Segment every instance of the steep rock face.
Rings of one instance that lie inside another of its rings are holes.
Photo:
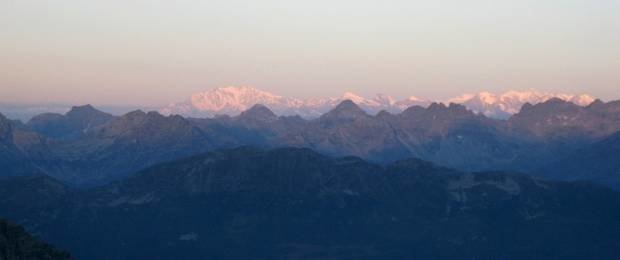
[[[112,115],[105,113],[96,109],[90,105],[83,106],[73,106],[70,111],[63,115],[59,114],[51,113],[42,114],[34,117],[28,122],[26,126],[38,133],[50,138],[67,139],[73,139],[82,136],[87,132],[92,129],[108,122],[114,118]]]
[[[28,214],[29,220],[46,239],[71,250],[78,257],[89,259],[123,259],[139,257],[174,258],[219,258],[288,259],[326,257],[363,259],[374,258],[437,258],[468,259],[472,257],[518,259],[526,257],[541,258],[581,258],[614,259],[620,232],[620,195],[610,190],[586,183],[560,183],[543,181],[524,176],[496,172],[469,174],[438,167],[417,159],[402,160],[386,166],[371,164],[355,157],[329,158],[307,149],[286,148],[267,151],[246,147],[230,150],[221,150],[149,168],[126,180],[93,190],[75,191],[64,196],[71,199],[58,208],[41,208],[39,214]],[[7,205],[0,199],[0,215],[7,214]],[[12,219],[21,219],[20,214],[12,213]],[[29,216],[45,216],[37,220]],[[53,217],[43,212],[54,212]]]
[[[0,219],[0,259],[7,260],[35,259],[46,260],[54,260],[71,259],[71,257],[68,253],[60,251],[45,243],[39,241],[26,232],[23,228],[19,226]]]

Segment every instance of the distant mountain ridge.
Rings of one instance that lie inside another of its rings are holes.
[[[74,106],[65,115],[54,113],[46,113],[35,116],[27,122],[27,127],[31,128],[38,132],[42,132],[47,136],[58,138],[76,138],[90,130],[111,121],[114,117],[113,115],[100,111],[89,105],[82,106]]]
[[[321,98],[316,98],[304,100],[277,95],[251,87],[221,87],[192,95],[187,101],[171,104],[159,110],[164,115],[175,114],[193,117],[210,117],[220,114],[225,114],[231,116],[237,115],[256,104],[264,105],[279,115],[298,115],[304,118],[315,118],[332,109],[345,100],[351,100],[367,112],[373,115],[383,110],[393,113],[399,113],[414,105],[425,107],[429,105],[434,101],[413,96],[400,100],[387,95],[379,94],[371,98],[366,98],[350,92],[344,93],[341,97]],[[476,94],[467,94],[445,101],[446,104],[453,103],[462,104],[473,111],[494,118],[507,118],[511,115],[517,113],[525,103],[535,104],[543,102],[553,98],[557,98],[574,103],[581,106],[586,106],[593,102],[596,98],[586,94],[579,95],[556,93],[544,93],[532,90],[525,91],[510,91],[500,94],[495,94],[488,92],[483,92]]]

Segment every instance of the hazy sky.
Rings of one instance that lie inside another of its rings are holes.
[[[467,92],[536,88],[542,91],[585,92],[607,99],[620,98],[620,0],[605,0],[431,1],[389,1],[339,0],[288,1],[265,0],[255,1],[219,0],[198,1],[114,0],[97,1],[77,0],[1,0],[0,5],[0,102],[55,102],[156,105],[185,99],[189,94],[218,86],[247,85],[294,97],[333,96],[349,90],[366,96],[380,92],[402,97],[410,95],[440,99]]]

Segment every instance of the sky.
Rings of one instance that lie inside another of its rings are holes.
[[[86,0],[1,0],[0,5],[0,102],[26,103],[55,102],[156,106],[186,99],[190,94],[221,86],[252,86],[278,94],[300,98],[334,96],[350,91],[368,96],[383,92],[400,98],[411,95],[440,100],[461,94],[482,91],[502,92],[511,89],[535,89],[548,92],[587,93],[607,100],[620,98],[620,0],[572,0],[466,1],[364,0],[262,1],[213,0],[205,1],[121,0],[92,1]]]

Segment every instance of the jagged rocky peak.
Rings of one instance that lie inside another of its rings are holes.
[[[80,106],[75,106],[71,108],[71,110],[64,115],[75,124],[82,128],[86,128],[98,126],[103,124],[113,119],[114,117],[113,115],[106,113],[95,108],[91,104]]]
[[[535,106],[528,102],[527,102],[525,103],[524,103],[519,112],[520,113],[524,113],[528,112]]]
[[[139,110],[136,110],[129,112],[122,116],[122,119],[134,120],[147,118],[146,117],[146,113],[144,111],[137,109]]]
[[[323,114],[320,118],[322,120],[330,120],[334,119],[339,120],[347,120],[368,117],[369,115],[351,100],[344,100],[333,109],[327,113]]]
[[[152,118],[163,118],[166,116],[164,116],[158,112],[156,111],[150,111],[146,113],[147,117]],[[175,117],[179,115],[174,115],[170,117]]]
[[[401,116],[409,117],[410,116],[414,116],[418,114],[422,113],[426,111],[426,108],[422,107],[423,106],[413,105],[415,106],[411,106],[404,110],[401,114]]]
[[[135,110],[126,114],[121,117],[117,121],[131,122],[135,124],[139,124],[147,122],[160,122],[164,120],[168,120],[172,121],[173,120],[177,121],[181,120],[182,121],[186,121],[182,116],[178,115],[165,116],[156,111],[145,112],[141,110]]]
[[[73,106],[67,113],[67,114],[80,113],[91,113],[102,112],[95,108],[90,104],[85,104],[87,105],[77,106]]]
[[[65,115],[70,118],[76,118],[89,119],[93,120],[95,118],[111,119],[113,117],[112,115],[99,110],[89,104],[85,105],[79,106],[73,106]]]
[[[270,121],[278,118],[278,116],[274,113],[267,107],[264,105],[260,104],[256,104],[249,109],[241,113],[239,116],[240,119],[265,120]]]
[[[438,111],[445,110],[447,108],[445,104],[438,102],[433,102],[427,109],[427,111]]]
[[[361,114],[366,115],[365,111],[361,109],[358,105],[351,100],[345,100],[338,104],[331,112],[353,114]]]
[[[136,110],[116,118],[96,130],[98,134],[104,136],[112,137],[124,135],[135,135],[141,138],[147,138],[148,135],[155,133],[161,133],[168,134],[180,129],[185,129],[189,128],[190,122],[181,116],[177,115],[165,116],[155,111],[145,112],[141,110]]]
[[[98,132],[108,135],[114,135],[119,134],[140,125],[143,125],[147,120],[147,113],[141,110],[134,110],[123,115],[113,120],[109,123],[103,126]]]
[[[452,103],[450,103],[448,107],[448,110],[460,113],[466,113],[464,114],[471,113],[466,107],[460,104]]]
[[[81,136],[89,131],[106,123],[112,120],[114,116],[98,110],[90,105],[84,105],[82,106],[73,106],[68,112],[63,115],[55,113],[46,113],[35,116],[28,122],[27,126],[31,129],[44,136],[53,138],[66,139],[73,139]]]
[[[432,103],[426,110],[426,112],[434,113],[438,113],[442,114],[447,113],[458,115],[469,115],[469,114],[473,115],[473,112],[469,110],[464,106],[460,104],[455,103],[451,103],[447,106],[443,103]]]
[[[612,101],[606,103],[598,99],[591,104],[587,107],[585,108],[591,111],[597,111],[595,112],[606,114],[613,115],[612,117],[616,119],[620,119],[620,100]]]
[[[600,98],[599,100],[598,98],[594,100],[591,104],[586,107],[589,108],[596,108],[603,107],[605,106],[605,102],[603,102]]]
[[[518,117],[523,115],[536,114],[560,113],[573,112],[584,108],[580,106],[568,101],[558,98],[554,97],[544,102],[533,105],[527,103],[522,107],[520,112],[514,115],[513,117]]]

